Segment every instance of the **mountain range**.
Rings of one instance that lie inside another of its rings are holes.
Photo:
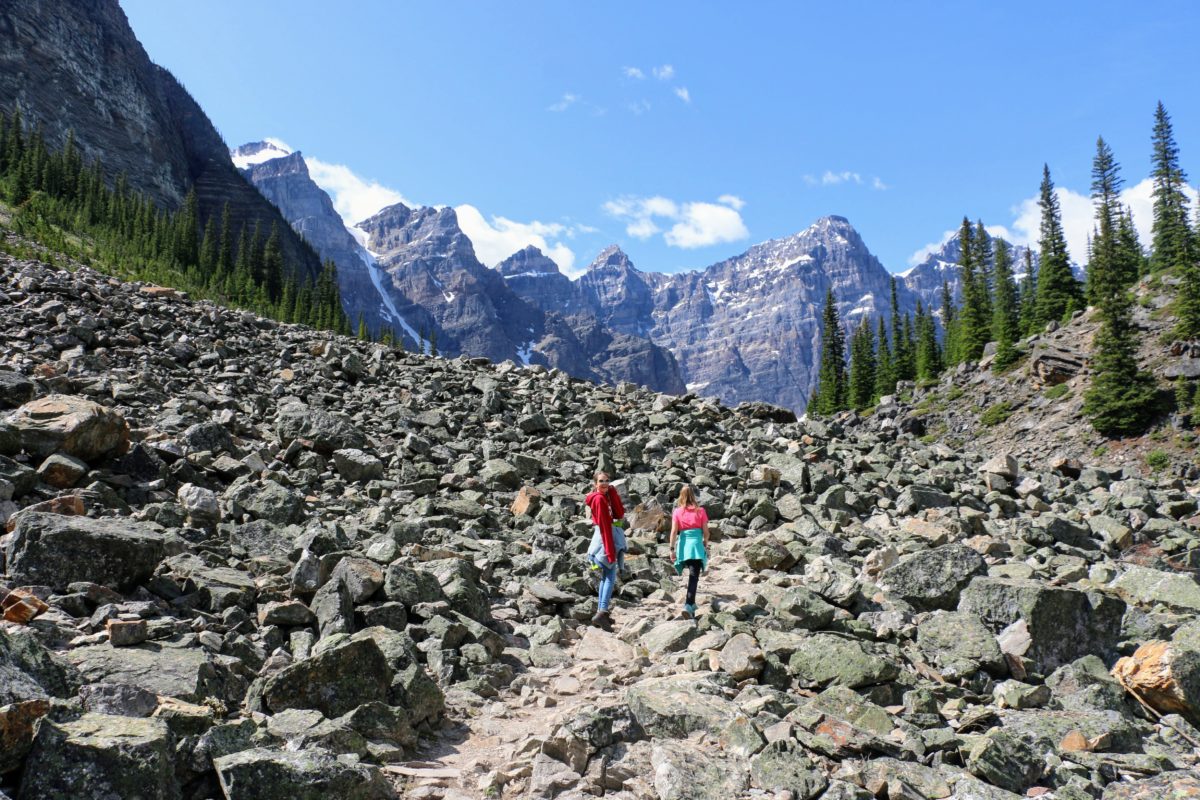
[[[302,155],[260,142],[229,151],[203,110],[167,71],[152,63],[115,0],[3,3],[0,13],[0,109],[16,109],[56,147],[71,136],[82,154],[172,210],[194,191],[202,229],[229,207],[232,222],[246,230],[281,228],[284,258],[297,278],[314,278],[324,258],[337,263],[343,305],[350,319],[377,336],[387,330],[407,348],[557,368],[577,377],[614,383],[628,380],[668,393],[696,392],[732,403],[758,399],[799,410],[805,406],[815,378],[820,344],[819,315],[826,291],[832,289],[845,324],[890,316],[891,276],[844,217],[826,216],[794,235],[759,243],[741,254],[699,270],[669,274],[640,270],[618,246],[606,248],[575,281],[535,247],[521,250],[491,269],[481,263],[452,208],[410,208],[398,203],[349,229],[326,194],[312,179]],[[898,279],[897,298],[901,313],[914,312],[917,302],[939,307],[942,279],[957,283],[954,240]]]
[[[797,234],[757,244],[741,254],[700,270],[668,274],[640,270],[617,245],[604,249],[576,281],[563,274],[557,264],[534,246],[524,248],[490,269],[479,261],[452,208],[387,207],[355,227],[346,227],[327,194],[312,180],[303,157],[266,141],[235,148],[232,157],[247,177],[318,251],[338,264],[344,307],[375,336],[387,328],[408,347],[429,351],[433,337],[440,352],[548,365],[582,377],[611,381],[629,380],[665,392],[695,392],[731,403],[759,400],[803,410],[814,383],[819,360],[821,308],[827,288],[833,290],[842,320],[849,326],[891,315],[891,275],[845,217],[827,215]],[[940,309],[943,280],[958,298],[959,240],[955,235],[913,268],[896,276],[899,312],[913,313],[918,303]],[[1015,267],[1023,269],[1025,247],[1015,247]]]

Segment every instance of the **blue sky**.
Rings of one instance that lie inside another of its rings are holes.
[[[709,3],[429,2],[281,0],[181,2],[121,0],[134,30],[154,61],[171,70],[198,100],[231,146],[272,136],[304,152],[346,216],[360,216],[391,200],[456,207],[485,264],[532,241],[576,273],[607,243],[619,243],[642,269],[672,271],[706,266],[765,240],[795,233],[827,213],[847,216],[889,270],[903,271],[922,247],[941,239],[966,213],[1022,242],[1036,234],[1035,197],[1045,161],[1061,190],[1074,257],[1081,258],[1090,212],[1086,197],[1097,134],[1105,136],[1122,167],[1136,215],[1146,223],[1152,113],[1159,98],[1171,113],[1188,178],[1200,178],[1199,4],[1180,2],[986,2]]]

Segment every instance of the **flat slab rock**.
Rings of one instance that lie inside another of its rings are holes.
[[[349,764],[339,760],[332,754],[319,748],[307,748],[296,753],[266,748],[257,748],[214,759],[214,765],[225,800],[346,800],[391,800],[394,796],[389,783],[377,768],[361,764]]]
[[[86,582],[119,587],[132,586],[149,578],[165,554],[165,541],[161,532],[152,525],[125,519],[83,517],[35,512],[18,515],[6,553],[9,577],[19,584],[48,585],[62,591],[72,582]]]
[[[140,687],[156,694],[191,701],[198,700],[210,694],[217,694],[208,677],[213,671],[208,665],[210,660],[203,649],[195,646],[174,645],[169,643],[149,642],[135,646],[115,648],[106,643],[75,648],[67,652],[67,656],[88,683],[122,684]]]
[[[173,800],[180,796],[174,773],[172,738],[166,723],[160,720],[85,713],[79,720],[59,723],[44,719],[40,724],[24,771],[19,797],[23,800],[61,800],[65,798],[140,798],[144,800]]]

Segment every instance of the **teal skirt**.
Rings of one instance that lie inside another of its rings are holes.
[[[700,560],[702,565],[702,570],[707,569],[707,554],[704,546],[702,529],[696,528],[681,531],[678,537],[674,567],[678,575],[683,573],[684,563],[690,560]]]

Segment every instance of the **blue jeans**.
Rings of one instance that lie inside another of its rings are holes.
[[[608,567],[600,566],[599,568],[601,577],[599,588],[598,607],[600,611],[604,611],[608,610],[611,599],[614,592],[617,578],[618,566],[614,564]]]

